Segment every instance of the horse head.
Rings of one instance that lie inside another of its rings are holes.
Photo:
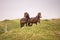
[[[28,12],[25,12],[24,15],[25,18],[29,19],[30,18]]]
[[[41,12],[38,12],[38,16],[37,14],[38,18],[41,18]]]

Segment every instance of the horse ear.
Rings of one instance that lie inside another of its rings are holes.
[[[40,18],[42,18],[41,13],[40,11],[39,15],[40,13]]]
[[[24,17],[26,17],[27,13],[26,11],[24,14]]]
[[[38,14],[41,14],[41,12],[38,12]]]
[[[41,13],[42,12],[38,12],[38,14],[40,17],[41,18],[42,18]]]

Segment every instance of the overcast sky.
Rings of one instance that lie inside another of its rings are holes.
[[[28,12],[30,16],[31,17],[32,17],[36,16],[38,12],[41,12],[42,16],[42,18],[48,19],[55,18],[60,18],[60,0],[0,0],[0,20],[5,19],[11,19],[22,18],[24,14],[24,12]]]

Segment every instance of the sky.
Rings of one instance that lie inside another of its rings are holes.
[[[28,12],[30,16],[31,17],[35,17],[39,11],[40,13],[41,11],[42,19],[47,19],[60,18],[60,0],[0,0],[0,20],[9,19],[16,19],[20,18],[18,19],[25,17],[23,16],[25,12]]]

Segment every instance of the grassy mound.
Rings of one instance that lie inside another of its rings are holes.
[[[7,26],[7,31],[9,31],[13,29],[20,28],[19,25],[20,27],[19,20],[3,20],[5,21],[0,21],[0,35],[2,32],[3,34]]]
[[[18,27],[19,26],[19,22],[18,22],[15,20],[15,21],[12,21],[12,22],[11,21],[7,22],[9,24],[9,22],[11,22],[12,24],[11,25],[12,25],[12,28],[10,28],[11,26],[8,26],[9,31],[0,35],[0,40],[60,40],[60,19],[54,19],[54,20],[41,20],[41,23],[40,24],[38,23],[38,25],[36,25],[35,24],[34,25],[29,27],[28,26],[27,27],[25,26],[23,28]],[[15,24],[14,26],[13,23]],[[18,26],[16,27],[17,24]],[[16,28],[14,28],[15,26]],[[12,23],[12,22],[14,22]],[[17,27],[18,27],[18,28]]]

